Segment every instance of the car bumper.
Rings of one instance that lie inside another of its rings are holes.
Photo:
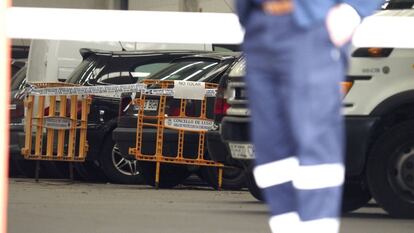
[[[368,155],[370,143],[370,139],[372,138],[375,124],[380,118],[374,117],[366,117],[348,116],[345,117],[346,147],[346,160],[345,158],[346,166],[346,172],[347,176],[358,176],[363,172],[365,165],[366,160]]]
[[[217,162],[225,163],[226,162],[228,158],[230,153],[228,149],[226,144],[222,141],[219,131],[214,130],[216,131],[209,131],[206,133],[207,143],[207,148],[211,159]]]
[[[209,131],[206,133],[207,141],[207,146],[209,154],[212,160],[222,163],[229,166],[232,166],[240,168],[245,168],[246,166],[250,166],[250,165],[252,161],[246,160],[242,160],[234,159],[231,155],[230,150],[227,143],[223,141],[221,135],[219,131]]]
[[[224,164],[241,168],[246,168],[251,167],[253,163],[253,159],[245,159],[233,158],[230,151],[229,147],[229,143],[250,143],[250,136],[249,127],[250,117],[237,117],[227,116],[222,119],[220,131],[210,131],[207,135],[208,141],[207,141],[209,150],[214,152],[210,154],[214,160],[224,163]]]
[[[250,131],[249,127],[250,121],[250,117],[237,117],[227,116],[222,119],[220,134],[223,140],[223,141],[228,142],[249,143],[251,141],[250,138]]]
[[[345,116],[346,146],[346,160],[345,158],[347,176],[358,176],[363,172],[369,149],[369,141],[372,137],[373,130],[376,122],[378,121],[378,117]],[[223,140],[227,143],[251,143],[249,132],[249,126],[250,118],[246,117],[224,117],[221,126],[221,135]],[[246,159],[234,159],[242,162]]]

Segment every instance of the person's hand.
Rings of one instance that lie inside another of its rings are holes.
[[[344,45],[350,41],[355,30],[361,22],[361,18],[356,10],[348,4],[343,3],[337,5],[330,9],[327,16],[326,21],[326,25],[330,38],[332,42],[335,46],[340,47]]]

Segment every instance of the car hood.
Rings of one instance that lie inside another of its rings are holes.
[[[411,28],[411,25],[414,25],[414,9],[407,9],[403,10],[384,10],[364,19],[362,23],[356,31],[353,40],[353,45],[356,47],[380,47],[403,48],[414,48],[414,32]]]

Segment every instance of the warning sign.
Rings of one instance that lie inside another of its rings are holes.
[[[45,118],[44,119],[44,126],[45,128],[56,129],[70,129],[71,127],[71,119],[62,117],[47,117]]]
[[[166,127],[183,130],[196,131],[207,131],[214,128],[214,121],[212,120],[206,120],[191,118],[181,118],[177,117],[175,118],[166,118],[164,123]]]
[[[174,94],[173,97],[177,99],[186,99],[203,100],[205,95],[206,95],[205,83],[203,82],[183,81],[175,81],[173,90]]]

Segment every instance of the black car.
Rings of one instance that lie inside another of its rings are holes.
[[[223,76],[227,73],[229,69],[240,56],[240,53],[208,53],[208,54],[189,56],[178,59],[172,62],[170,66],[163,70],[151,76],[150,79],[161,80],[180,80],[218,83]],[[118,126],[113,132],[113,138],[125,159],[134,159],[133,155],[129,155],[129,148],[134,147],[136,143],[137,125],[136,109],[130,103],[131,99],[127,96],[122,99],[121,109],[123,109],[119,118]],[[178,184],[182,181],[193,171],[199,169],[189,166],[162,164],[159,187],[172,187]],[[244,184],[243,175],[240,170],[225,169],[223,176],[223,188],[241,188]],[[167,156],[176,154],[177,148],[178,132],[174,130],[164,129],[164,139],[163,154]],[[142,151],[146,154],[154,154],[155,150],[156,132],[156,128],[147,128],[143,127],[143,146]],[[148,162],[138,161],[140,169],[142,169],[143,175],[147,184],[154,185],[155,167],[154,162]],[[189,151],[185,154],[191,154],[198,149],[198,135],[186,132],[185,137],[184,151]],[[204,179],[214,187],[217,187],[217,174],[215,168],[202,167],[198,171]],[[178,100],[168,97],[165,110],[168,116],[176,116],[179,112],[180,106]],[[199,106],[192,102],[188,102],[186,108],[187,116],[198,116],[200,112]],[[207,117],[211,119],[214,117],[214,99],[210,98],[207,101]],[[144,110],[149,114],[152,112],[156,113],[158,109],[158,103],[154,100],[149,99],[155,104],[153,108]]]
[[[259,200],[263,200],[260,189],[256,184],[252,172],[254,155],[250,140],[250,128],[249,130],[250,114],[247,105],[247,92],[244,81],[245,71],[245,58],[241,57],[226,76],[221,80],[218,89],[215,107],[216,115],[215,120],[217,125],[221,125],[218,130],[207,133],[208,141],[208,149],[211,156],[214,161],[220,162],[226,165],[237,167],[245,171],[246,186],[252,195]]]
[[[10,156],[9,165],[10,176],[17,176],[19,175],[28,176],[28,170],[29,170],[25,164],[30,164],[22,161],[23,158],[20,154],[20,149],[18,137],[18,134],[23,131],[24,106],[23,100],[15,98],[16,93],[25,88],[27,66],[25,61],[12,62],[13,74],[11,81],[11,93],[9,109],[10,116],[9,121],[9,152]]]
[[[36,168],[35,161],[29,160],[25,160],[21,153],[21,147],[19,141],[19,135],[21,135],[24,130],[24,101],[20,98],[16,98],[16,95],[26,87],[27,64],[26,60],[17,59],[13,64],[13,65],[21,67],[11,79],[11,95],[9,109],[10,116],[9,123],[9,158],[10,156],[9,165],[10,176],[34,177]],[[47,177],[62,178],[66,177],[66,173],[60,168],[53,162],[49,162],[43,161],[40,167],[40,177]]]
[[[87,138],[89,146],[86,163],[75,163],[75,168],[80,178],[91,180],[99,180],[106,178],[115,183],[134,183],[141,182],[141,177],[135,161],[125,160],[120,156],[114,145],[111,135],[113,130],[117,125],[117,121],[119,106],[119,99],[120,93],[110,94],[93,95],[88,118],[88,125]],[[83,60],[79,66],[73,71],[66,81],[67,83],[78,84],[84,86],[109,85],[130,84],[139,82],[139,81],[169,65],[172,60],[184,56],[203,52],[197,51],[124,51],[118,52],[84,49],[80,50]],[[19,144],[23,146],[24,140],[24,136],[19,136]]]
[[[26,78],[27,66],[25,65],[16,72],[11,81],[11,102],[9,107],[10,111],[10,153],[15,154],[20,153],[20,148],[18,143],[17,132],[23,131],[23,124],[22,120],[24,117],[24,111],[23,100],[15,98],[16,93],[25,88]]]

